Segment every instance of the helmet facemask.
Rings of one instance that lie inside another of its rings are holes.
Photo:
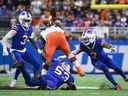
[[[84,33],[83,35],[82,33],[81,41],[83,44],[87,46],[95,42],[96,36],[95,34],[88,33]]]
[[[27,19],[24,19],[22,23],[25,28],[28,29],[29,28],[31,24],[31,20]]]
[[[24,10],[21,14],[20,12],[19,19],[19,23],[24,27],[22,28],[28,29],[30,26],[32,21],[32,17],[31,14],[25,11]]]

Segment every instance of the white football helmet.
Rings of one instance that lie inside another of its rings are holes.
[[[96,38],[96,35],[93,33],[88,33],[86,32],[82,34],[81,41],[86,45],[93,44],[91,43],[95,42]]]
[[[32,21],[32,17],[30,13],[26,11],[24,11],[19,14],[19,18],[18,19],[20,24],[26,29],[28,29],[30,26]]]

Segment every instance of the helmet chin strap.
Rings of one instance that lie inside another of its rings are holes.
[[[25,23],[24,26],[27,28],[29,28],[29,24]]]
[[[22,26],[24,30],[28,30],[30,25],[26,23],[25,23],[23,24],[22,25]]]
[[[22,26],[25,31],[29,29],[30,28],[23,25]]]

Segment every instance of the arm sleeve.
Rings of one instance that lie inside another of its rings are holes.
[[[100,45],[102,46],[108,44],[108,43],[105,39],[101,39],[101,44]]]
[[[84,45],[83,43],[80,43],[79,49],[80,47],[81,51],[83,51],[85,46]]]
[[[105,39],[100,39],[97,44],[100,43],[98,44],[104,48],[108,48],[107,49],[113,48],[112,44],[108,43]]]
[[[103,46],[107,44],[106,40],[102,38],[98,38],[96,41],[96,45]]]

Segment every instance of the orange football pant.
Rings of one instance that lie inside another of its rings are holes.
[[[47,62],[51,62],[53,55],[57,49],[61,49],[64,53],[65,55],[69,55],[71,51],[69,45],[67,41],[64,33],[60,32],[51,32],[53,33],[49,33],[46,38],[46,42],[44,50],[45,54],[45,57]]]

